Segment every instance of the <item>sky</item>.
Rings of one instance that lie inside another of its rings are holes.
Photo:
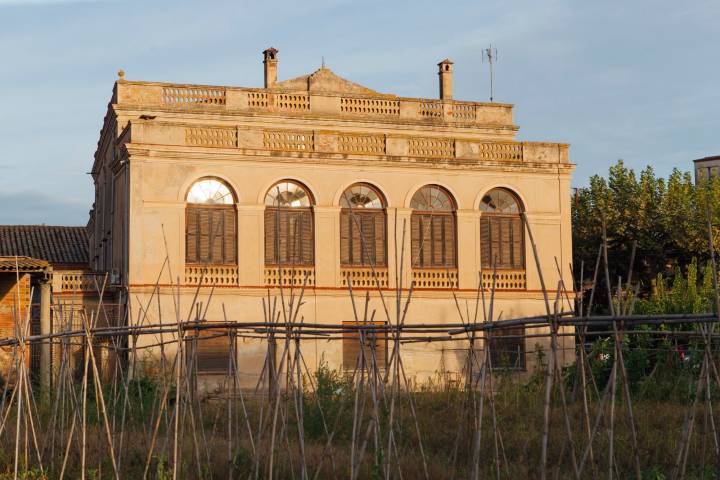
[[[499,51],[495,71],[495,101],[515,104],[514,117],[520,140],[568,142],[575,169],[573,186],[585,186],[591,174],[603,174],[620,158],[637,171],[651,165],[659,175],[666,176],[675,168],[691,170],[693,159],[720,154],[720,3],[716,0],[646,0],[589,2],[525,0],[423,1],[331,0],[292,2],[145,0],[0,0],[0,224],[86,225],[94,194],[89,172],[118,69],[125,69],[126,79],[259,87],[263,80],[261,51],[272,45],[279,50],[279,80],[310,73],[324,63],[339,75],[376,90],[411,97],[437,98],[437,62],[447,57],[454,61],[454,98],[487,102],[489,95],[489,65],[481,63],[483,49],[492,44]]]

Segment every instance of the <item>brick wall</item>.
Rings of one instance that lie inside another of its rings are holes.
[[[4,273],[0,275],[0,338],[3,338],[15,336],[15,320],[19,319],[24,323],[27,318],[30,297],[30,274],[20,274],[19,293],[15,274]],[[14,381],[13,374],[15,365],[12,348],[0,348],[0,376],[4,379],[10,381]],[[26,365],[29,358],[29,353],[26,357]],[[20,302],[18,305],[18,293]]]

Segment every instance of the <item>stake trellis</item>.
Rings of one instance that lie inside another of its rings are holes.
[[[703,468],[720,469],[720,447],[712,396],[720,386],[716,350],[718,313],[646,315],[632,314],[640,285],[632,279],[635,245],[626,277],[613,285],[608,273],[607,241],[603,236],[592,277],[589,299],[573,285],[584,282],[585,264],[571,287],[560,280],[553,291],[547,289],[531,228],[523,215],[543,294],[546,315],[504,319],[497,311],[495,266],[490,288],[483,288],[481,271],[474,300],[463,303],[451,289],[459,321],[446,323],[407,318],[415,287],[402,279],[407,225],[395,219],[396,276],[394,289],[382,290],[376,269],[371,269],[378,289],[357,290],[349,276],[347,293],[354,315],[345,321],[307,323],[302,313],[309,282],[307,271],[300,282],[283,280],[262,299],[262,317],[257,321],[239,321],[226,317],[206,321],[214,290],[202,274],[188,312],[181,311],[179,279],[173,277],[167,255],[148,299],[115,326],[107,320],[103,300],[107,279],[96,281],[99,301],[94,312],[59,304],[55,306],[56,332],[29,336],[30,312],[14,309],[14,335],[0,340],[0,348],[14,352],[0,406],[0,467],[16,478],[33,469],[50,478],[120,478],[136,467],[140,477],[207,478],[393,478],[514,478],[522,461],[526,472],[544,478],[641,477],[647,463],[636,394],[632,393],[625,350],[626,339],[647,335],[697,343],[700,369],[689,373],[688,401],[676,407],[684,411],[669,473],[674,478],[685,478],[699,447]],[[534,367],[543,387],[538,390],[537,453],[531,458],[515,458],[509,446],[517,443],[517,427],[501,408],[507,385],[519,382],[493,367],[492,337],[519,326],[524,333],[503,338],[546,339],[550,349]],[[439,343],[465,359],[456,395],[448,385],[437,386],[432,393],[422,389],[407,376],[408,346]],[[341,342],[357,338],[359,354],[355,366],[340,379],[341,391],[327,392],[304,354],[308,341]],[[231,352],[217,392],[202,392],[198,385],[197,344],[227,335]],[[243,366],[238,360],[246,340],[266,346],[264,362],[254,389],[242,386]],[[598,337],[613,340],[609,379],[601,389],[585,340]],[[58,360],[51,383],[33,377],[24,360],[28,351],[45,344]],[[428,410],[428,398],[439,399],[444,391],[454,412],[451,425],[433,423],[433,409]],[[140,374],[144,353],[160,349],[158,373],[149,385]],[[604,279],[611,315],[592,315],[598,278]],[[167,277],[175,306],[169,321],[160,308],[160,284]],[[561,355],[573,353],[576,379],[569,384]],[[443,449],[434,440],[438,429],[450,429],[449,442]],[[709,235],[717,307],[720,311],[714,249]],[[82,352],[82,374],[73,371],[73,358]],[[380,362],[379,339],[388,346],[387,361]],[[621,429],[630,448],[617,450]],[[116,358],[110,368],[103,368],[102,358]],[[157,323],[148,321],[157,302]],[[383,308],[371,309],[371,294]],[[563,273],[556,259],[555,266],[560,279]],[[576,340],[567,348],[565,339]]]

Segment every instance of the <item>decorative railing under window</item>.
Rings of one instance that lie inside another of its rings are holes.
[[[282,286],[289,286],[298,287],[315,285],[315,272],[314,267],[297,267],[287,266],[277,267],[265,266],[265,285],[277,287]]]
[[[526,290],[526,274],[525,270],[496,270],[495,289],[497,290]],[[482,287],[485,289],[491,289],[493,286],[493,271],[482,271]]]
[[[105,274],[96,274],[79,271],[68,271],[60,274],[59,291],[62,292],[97,292],[103,289],[103,284],[107,288],[111,281],[110,275],[107,275],[107,281]]]
[[[388,288],[388,272],[387,268],[375,268],[374,270],[368,267],[341,267],[342,287],[347,287],[349,280],[353,288]]]
[[[457,288],[458,284],[458,277],[456,269],[412,269],[412,280],[415,288],[436,288],[440,289]]]
[[[278,130],[265,130],[263,139],[265,148],[272,150],[304,152],[312,152],[314,149],[314,137],[313,132],[309,131],[305,132],[300,131]]]
[[[213,286],[237,286],[239,279],[237,266],[229,265],[186,265],[185,270],[185,285],[199,285],[202,281],[202,285]]]
[[[166,105],[226,105],[226,92],[225,88],[208,87],[184,87],[176,86],[174,87],[164,87],[162,93],[162,103]]]

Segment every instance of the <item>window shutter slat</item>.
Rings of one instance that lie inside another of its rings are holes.
[[[264,237],[265,259],[265,264],[273,264],[277,262],[276,258],[275,241],[276,237],[275,222],[277,211],[272,209],[266,209],[264,217]]]
[[[374,226],[375,262],[377,266],[387,266],[386,255],[386,216],[384,211],[373,213]]]
[[[196,341],[196,361],[198,373],[224,373],[228,371],[230,355],[230,338],[228,335],[218,336],[224,332],[221,330],[205,330],[200,333],[199,337]],[[214,337],[204,339],[201,337]]]
[[[194,263],[198,262],[197,250],[198,234],[198,214],[196,208],[189,206],[186,210],[186,263]]]
[[[375,258],[375,221],[372,212],[364,212],[360,217],[362,230],[361,231],[361,254],[362,254],[360,263],[363,265],[376,265]]]
[[[223,243],[224,255],[223,262],[233,264],[237,263],[237,232],[236,223],[237,217],[234,209],[227,208],[229,209],[223,209],[224,221],[224,228]]]
[[[507,268],[512,266],[512,247],[511,240],[512,242],[511,229],[511,218],[500,218],[500,237],[501,239],[500,244],[499,267]]]
[[[210,229],[211,225],[210,212],[206,209],[198,209],[199,237],[198,255],[200,262],[206,263],[210,261]]]
[[[340,241],[341,263],[343,265],[351,265],[351,258],[350,251],[351,247],[350,230],[351,215],[349,211],[345,209],[343,209],[340,214]]]
[[[456,234],[455,217],[451,215],[446,216],[445,231],[445,260],[447,265],[453,268],[457,266],[456,259],[457,261],[456,252]]]
[[[210,250],[209,259],[210,263],[217,264],[223,263],[224,252],[223,247],[224,221],[224,216],[222,211],[217,209],[209,209],[210,225]]]
[[[481,243],[481,263],[483,269],[492,269],[491,250],[490,220],[486,217],[481,217],[480,225]]]
[[[355,212],[350,214],[350,227],[351,237],[350,246],[351,244],[350,256],[352,264],[357,265],[362,265],[363,261],[362,246],[362,237],[361,224],[362,220],[359,214]]]
[[[304,209],[301,214],[303,220],[301,226],[300,234],[301,238],[300,238],[302,249],[302,258],[300,263],[307,265],[311,265],[314,264],[314,229],[312,211],[309,209]]]
[[[499,223],[497,218],[491,218],[490,221],[490,236],[491,256],[490,260],[491,268],[495,266],[499,266],[500,260],[500,232]]]
[[[411,216],[411,255],[412,253],[411,263],[413,267],[418,267],[422,266],[421,251],[420,252],[421,238],[420,230],[421,220],[421,215],[413,213]]]
[[[521,218],[512,218],[512,241],[513,263],[513,268],[522,268],[524,265],[524,243],[522,223]]]

